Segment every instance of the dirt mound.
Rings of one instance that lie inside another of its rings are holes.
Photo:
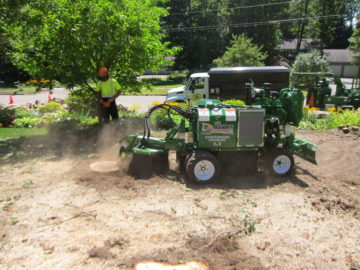
[[[318,166],[314,166],[304,163],[300,166],[307,169],[312,175],[316,175],[322,178],[335,179],[338,181],[353,181],[358,184],[360,184],[359,170],[360,158],[360,136],[356,135],[345,135],[339,131],[314,131],[310,132],[297,132],[298,137],[307,139],[312,142],[318,144],[318,147],[316,155],[316,159],[318,163]]]
[[[335,211],[344,210],[342,211],[356,210],[356,207],[355,202],[352,202],[348,200],[340,199],[333,198],[333,199],[320,198],[312,202],[312,206],[314,206],[317,210],[321,210],[325,209],[329,211]]]

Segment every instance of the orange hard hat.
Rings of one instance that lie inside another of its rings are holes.
[[[107,76],[108,72],[108,69],[105,67],[101,67],[98,69],[98,73],[99,75],[102,74],[106,74]]]

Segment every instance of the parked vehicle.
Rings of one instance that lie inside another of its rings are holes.
[[[173,102],[185,102],[189,100],[208,99],[217,99],[221,100],[230,99],[237,99],[246,100],[246,84],[251,83],[253,84],[254,88],[262,88],[265,83],[271,84],[271,90],[279,92],[282,89],[289,87],[289,77],[290,71],[288,68],[279,66],[261,66],[259,67],[240,67],[218,68],[212,68],[206,73],[195,73],[191,75],[186,85],[184,86],[169,90],[166,101]]]

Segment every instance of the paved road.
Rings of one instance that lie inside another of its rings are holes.
[[[127,107],[139,107],[138,110],[140,112],[146,112],[148,109],[148,105],[154,101],[164,102],[166,96],[121,96],[116,99],[117,104],[121,104]],[[41,103],[45,103],[48,101],[48,97],[49,93],[47,91],[43,91],[37,94],[21,95],[13,95],[14,105],[23,105],[30,102],[35,102],[37,99]],[[55,88],[52,95],[53,98],[57,98],[64,99],[67,95],[69,91],[62,88]],[[10,99],[9,95],[0,95],[0,105],[8,105]]]

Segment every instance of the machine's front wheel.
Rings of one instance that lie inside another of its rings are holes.
[[[275,149],[270,152],[266,154],[265,161],[265,169],[270,175],[275,176],[284,176],[288,175],[292,173],[294,169],[294,159],[292,155],[287,151],[283,149]]]
[[[205,184],[213,182],[219,176],[220,172],[220,164],[217,158],[212,154],[206,151],[199,150],[192,153],[191,155],[187,160],[186,167],[186,171],[188,176],[191,181],[200,184]]]

